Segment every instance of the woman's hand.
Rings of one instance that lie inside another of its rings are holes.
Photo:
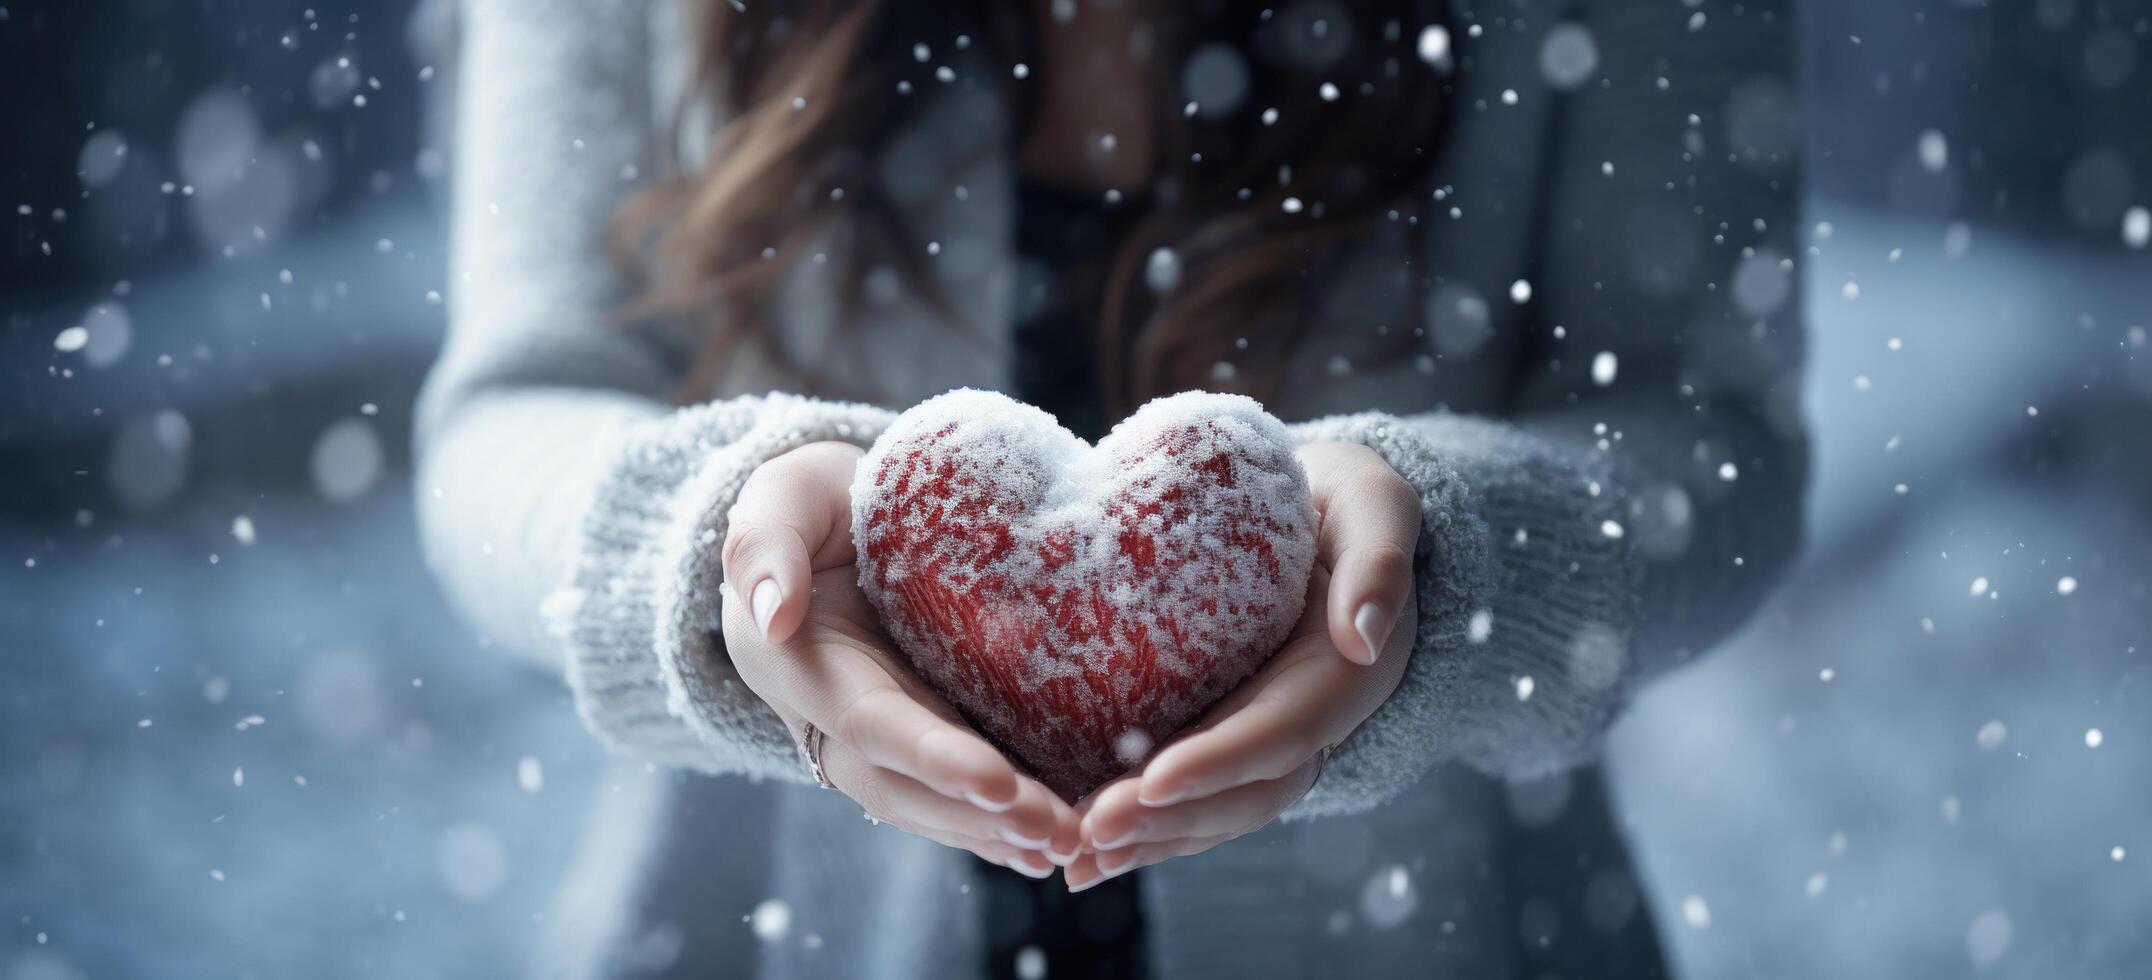
[[[773,708],[797,740],[812,726],[820,735],[820,761],[825,778],[879,820],[1040,879],[1078,854],[1079,815],[1039,783],[1019,773],[903,664],[857,585],[848,493],[861,450],[842,443],[818,443],[797,449],[757,467],[744,486],[731,513],[723,557],[725,583],[723,626],[728,654],[745,684]]]
[[[1373,451],[1357,445],[1319,442],[1299,449],[1319,519],[1318,551],[1304,614],[1282,649],[1252,677],[1221,700],[1193,730],[1168,744],[1143,766],[1081,800],[1084,853],[1064,871],[1071,890],[1080,890],[1132,869],[1199,852],[1264,826],[1313,787],[1328,753],[1378,707],[1398,685],[1412,645],[1417,616],[1412,560],[1422,518],[1416,492]]]

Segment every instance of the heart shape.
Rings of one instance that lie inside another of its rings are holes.
[[[1285,641],[1302,610],[1315,547],[1315,517],[1307,482],[1284,425],[1247,397],[1196,392],[1154,400],[1126,419],[1094,447],[1064,429],[1046,412],[998,394],[966,389],[929,399],[899,416],[865,455],[851,496],[860,585],[896,644],[920,674],[980,730],[1055,792],[1072,801],[1132,767],[1257,669]]]

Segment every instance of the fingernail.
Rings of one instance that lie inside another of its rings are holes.
[[[1081,846],[1075,850],[1064,855],[1049,848],[1043,851],[1049,861],[1059,866],[1066,867],[1071,864],[1081,854]]]
[[[1378,658],[1387,638],[1390,626],[1381,610],[1372,602],[1362,604],[1354,616],[1355,629],[1367,646],[1370,665]]]
[[[1101,855],[1096,862],[1103,879],[1116,876],[1130,869],[1135,863],[1136,855],[1134,850],[1129,850]]]
[[[1105,880],[1105,876],[1095,878],[1080,885],[1069,885],[1069,894],[1080,893],[1093,887]]]
[[[782,600],[782,591],[773,579],[765,578],[756,584],[751,593],[751,610],[759,629],[767,640],[769,633],[769,625]]]
[[[1029,862],[1029,855],[1020,854],[1010,860],[1007,866],[1034,879],[1043,879],[1051,875],[1054,867],[1049,863],[1039,867],[1033,867]]]
[[[1148,807],[1162,807],[1172,805],[1190,797],[1190,792],[1186,787],[1155,796],[1150,794],[1149,790],[1139,789],[1138,796],[1138,803]]]
[[[1043,850],[1050,842],[1044,839],[1029,838],[1009,828],[1004,827],[996,829],[996,835],[1006,842],[1018,847],[1030,850]]]
[[[1136,827],[1125,832],[1110,840],[1093,839],[1093,846],[1100,851],[1105,851],[1120,848],[1132,842],[1141,834],[1149,829],[1149,820],[1140,820]]]
[[[990,813],[1002,813],[1013,807],[1015,800],[997,803],[973,791],[965,790],[962,794],[965,800],[975,806]]]

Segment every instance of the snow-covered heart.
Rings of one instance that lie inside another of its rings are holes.
[[[1315,520],[1307,482],[1284,426],[1250,398],[1193,392],[1151,401],[1093,447],[1059,426],[1050,414],[998,394],[961,389],[924,402],[897,418],[863,459],[851,497],[860,584],[901,651],[932,686],[1049,788],[1072,801],[1134,765],[1259,667],[1285,641],[1302,608],[1314,551]]]

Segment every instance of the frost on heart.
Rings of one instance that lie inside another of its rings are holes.
[[[1191,392],[1150,402],[1092,448],[1038,409],[986,391],[958,390],[921,403],[898,418],[863,460],[852,496],[861,585],[897,644],[924,678],[1052,790],[1072,800],[1130,767],[1121,756],[1135,737],[1161,743],[1247,677],[1282,644],[1301,612],[1314,553],[1314,517],[1307,484],[1285,427],[1250,398]]]

